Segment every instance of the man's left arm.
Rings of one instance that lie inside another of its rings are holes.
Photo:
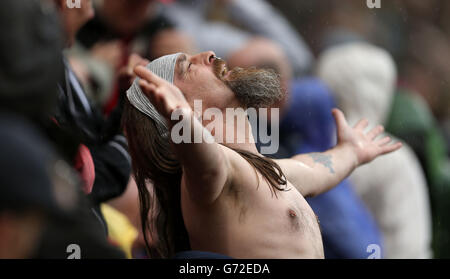
[[[364,119],[360,121],[353,127],[349,126],[341,110],[333,109],[333,115],[336,121],[338,142],[335,147],[327,151],[320,153],[313,153],[297,155],[289,159],[277,160],[287,178],[300,192],[304,196],[314,196],[327,191],[331,189],[348,176],[357,167],[373,160],[377,157],[398,150],[403,145],[399,142],[391,144],[391,139],[388,137],[377,138],[384,130],[383,126],[378,125],[367,133],[363,130],[368,126],[368,121]]]

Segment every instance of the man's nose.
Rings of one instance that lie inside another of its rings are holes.
[[[194,56],[192,56],[191,61],[196,64],[202,64],[207,65],[207,66],[212,64],[216,56],[214,52],[213,51],[209,51],[207,52],[203,52],[198,54]]]

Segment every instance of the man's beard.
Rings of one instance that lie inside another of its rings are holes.
[[[253,107],[257,109],[263,107],[269,107],[282,99],[283,95],[280,83],[280,77],[273,69],[258,69],[254,67],[244,69],[237,67],[228,72],[223,59],[215,59],[213,62],[214,71],[215,75],[227,85],[234,93],[241,105],[247,108]]]

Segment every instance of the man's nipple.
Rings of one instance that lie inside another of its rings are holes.
[[[289,209],[288,213],[291,218],[297,217],[297,214],[294,210],[290,209]]]

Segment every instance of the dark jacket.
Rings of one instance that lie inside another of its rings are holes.
[[[85,94],[81,84],[67,62],[65,60],[64,75],[58,85],[59,90],[58,103],[58,107],[54,117],[59,127],[65,135],[64,139],[57,139],[59,145],[67,145],[62,149],[70,150],[69,145],[75,146],[77,142],[84,144],[89,148],[94,162],[95,170],[95,179],[93,189],[89,196],[93,204],[97,205],[122,194],[125,189],[129,179],[131,168],[131,161],[128,152],[127,142],[120,128],[120,123],[123,99],[106,120],[97,108],[91,104]],[[73,143],[67,143],[67,141],[73,141]]]

